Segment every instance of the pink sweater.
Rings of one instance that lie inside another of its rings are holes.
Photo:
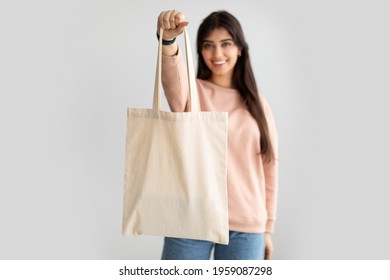
[[[229,229],[235,231],[255,233],[268,232],[273,232],[276,215],[276,208],[278,177],[278,162],[267,164],[259,154],[260,150],[260,132],[255,119],[251,116],[238,91],[234,89],[223,88],[204,80],[197,79],[197,84],[200,108],[203,111],[217,111],[228,112],[228,154],[227,173]],[[171,110],[176,112],[188,111],[187,99],[188,95],[188,84],[185,64],[180,49],[178,55],[173,57],[163,56],[162,71],[162,84]],[[269,126],[271,140],[278,159],[278,139],[274,120],[269,105],[261,94],[260,97]]]

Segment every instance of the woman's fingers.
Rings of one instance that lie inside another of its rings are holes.
[[[172,11],[166,11],[163,16],[162,24],[163,28],[167,30],[172,29],[170,25],[170,17],[172,13]]]

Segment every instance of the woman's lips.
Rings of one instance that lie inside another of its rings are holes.
[[[217,66],[221,66],[225,64],[226,62],[226,60],[222,60],[218,61],[213,61],[212,63]]]

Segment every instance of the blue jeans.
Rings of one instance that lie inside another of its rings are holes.
[[[214,247],[214,260],[260,260],[264,259],[265,248],[264,233],[246,233],[231,231],[229,231],[229,244],[225,245],[214,243],[209,241],[189,239],[165,237],[162,256],[162,260],[206,260],[210,259],[210,255],[213,247]]]

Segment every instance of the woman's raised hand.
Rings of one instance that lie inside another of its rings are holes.
[[[185,17],[183,13],[179,11],[175,10],[169,10],[165,11],[162,11],[159,16],[158,19],[157,26],[157,30],[158,34],[160,31],[160,27],[164,29],[163,35],[163,39],[166,40],[171,40],[173,39],[182,33],[184,29],[188,24],[189,23],[185,21]]]

